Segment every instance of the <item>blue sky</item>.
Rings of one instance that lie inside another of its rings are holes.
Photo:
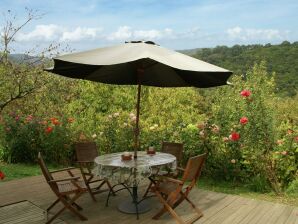
[[[158,0],[27,0],[0,0],[0,12],[5,12],[9,9],[16,14],[19,22],[26,17],[25,6],[45,14],[42,18],[32,22],[22,29],[16,37],[16,42],[13,47],[16,52],[21,52],[36,46],[46,46],[53,42],[69,45],[73,50],[82,50],[122,43],[128,40],[152,40],[161,45],[175,50],[208,47],[214,47],[218,45],[251,44],[279,43],[285,40],[298,41],[298,0],[285,0],[281,1],[271,0],[236,0]],[[3,27],[4,19],[3,16],[0,21],[0,28]]]

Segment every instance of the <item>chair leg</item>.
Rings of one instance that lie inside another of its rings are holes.
[[[82,210],[84,209],[77,204],[78,203],[73,202],[72,205],[75,206],[76,209],[78,210]],[[65,197],[67,201],[71,201],[71,198],[69,196],[65,196]]]
[[[177,214],[173,209],[162,196],[159,192],[155,192],[157,196],[161,202],[164,206],[164,208],[160,210],[161,211],[157,213],[153,218],[154,219],[159,219],[164,213],[168,211],[178,224],[185,224],[185,223]]]
[[[84,209],[78,205],[78,204],[74,202],[72,205],[76,207],[76,209],[80,211]]]
[[[143,196],[144,199],[148,194],[152,186],[152,182],[150,182]]]
[[[91,188],[90,188],[89,184],[86,184],[87,189],[93,201],[96,202],[97,201],[93,193]]]
[[[156,215],[151,218],[156,220],[159,219],[166,211],[167,213],[167,209],[165,207],[165,205]]]
[[[193,204],[191,200],[187,197],[185,197],[186,201],[189,202],[192,207],[197,213],[199,216],[199,218],[203,216],[203,215],[202,211],[198,208],[197,208],[195,204]]]
[[[84,192],[81,192],[77,193],[72,199],[71,197],[71,201],[68,201],[61,197],[60,199],[63,204],[64,204],[65,208],[69,209],[72,212],[82,220],[86,220],[88,219],[79,212],[79,211],[74,208],[72,204],[73,204],[75,200],[79,198],[83,193]]]
[[[114,190],[109,181],[105,180],[104,182],[108,185],[108,187],[112,193],[114,197],[116,195]]]
[[[46,210],[47,212],[51,210],[60,200],[59,198],[51,204]]]
[[[66,208],[65,206],[57,212],[53,217],[50,217],[52,218],[48,220],[47,219],[46,224],[49,224],[61,214]]]

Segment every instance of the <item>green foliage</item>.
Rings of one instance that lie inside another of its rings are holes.
[[[243,76],[234,75],[230,81],[234,85],[202,90],[191,88],[168,88],[142,87],[140,123],[140,133],[141,151],[152,145],[159,150],[162,141],[184,142],[184,163],[191,156],[207,151],[209,155],[203,175],[219,180],[227,181],[235,185],[244,183],[252,191],[266,192],[271,189],[278,193],[295,191],[296,187],[298,156],[297,134],[298,130],[298,95],[292,98],[283,97],[292,94],[293,88],[284,84],[284,77],[292,77],[297,70],[293,57],[297,52],[297,43],[284,43],[279,46],[247,46],[221,47],[199,50],[196,56],[232,70]],[[7,63],[0,65],[0,102],[2,106],[0,121],[0,159],[10,162],[34,162],[38,151],[42,152],[47,160],[53,163],[64,164],[71,163],[73,154],[72,142],[83,140],[81,137],[96,141],[101,153],[108,153],[133,150],[136,95],[137,90],[135,86],[121,86],[100,84],[88,81],[67,79],[43,72],[41,66],[31,67],[25,64],[20,65]],[[276,61],[276,54],[284,58],[287,54],[287,69]],[[264,58],[268,61],[255,66],[251,66],[254,62]],[[241,95],[241,90],[249,90],[252,95],[245,97]],[[248,118],[248,122],[243,124],[239,121],[244,117]],[[73,117],[75,122],[69,123],[67,118]],[[50,126],[54,128],[47,133],[46,128]],[[276,95],[277,86],[282,94]],[[286,69],[288,73],[274,73],[270,71],[284,72]],[[49,119],[54,116],[58,119]]]
[[[298,42],[290,43],[286,41],[279,45],[272,45],[268,44],[264,46],[262,45],[236,45],[232,47],[220,46],[213,48],[207,48],[199,49],[194,53],[191,54],[195,57],[213,64],[221,66],[230,70],[239,75],[245,75],[247,72],[254,64],[264,60],[268,63],[267,69],[269,73],[276,72],[277,87],[275,91],[279,93],[283,96],[293,96],[297,94],[298,78],[297,74],[298,72],[298,64],[297,60],[298,56]]]
[[[298,178],[297,178],[291,182],[288,187],[286,191],[286,193],[290,195],[294,195],[298,196]]]
[[[207,96],[213,103],[211,109],[213,114],[209,118],[208,122],[204,124],[201,135],[209,152],[209,156],[206,169],[208,174],[216,178],[222,178],[229,180],[244,182],[249,181],[253,189],[262,191],[266,189],[265,179],[273,190],[279,193],[294,179],[297,174],[297,144],[295,137],[297,126],[293,125],[289,126],[290,120],[278,120],[279,115],[276,109],[276,104],[279,100],[275,97],[274,90],[274,81],[273,76],[267,75],[265,64],[255,65],[248,73],[245,80],[238,76],[234,76],[232,80],[233,86],[215,90]],[[241,134],[239,139],[232,139],[232,133]],[[248,90],[251,94],[248,96],[242,95],[242,90]],[[244,117],[248,118],[248,123],[241,123],[240,119]],[[279,130],[282,125],[287,131],[287,132]]]
[[[2,135],[3,145],[3,153],[2,158],[9,163],[15,163],[22,162],[31,163],[35,162],[38,152],[42,152],[46,160],[52,163],[69,164],[72,160],[72,156],[73,152],[71,146],[71,137],[68,130],[71,121],[64,117],[58,118],[46,118],[42,119],[31,115],[24,115],[20,113],[12,113],[9,115],[4,115],[2,119],[1,125],[3,136]]]

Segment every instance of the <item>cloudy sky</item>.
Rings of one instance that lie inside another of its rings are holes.
[[[175,50],[208,47],[214,47],[218,45],[251,44],[279,43],[285,40],[292,41],[298,41],[298,0],[196,0],[74,0],[0,0],[0,10],[1,14],[0,27],[3,27],[5,19],[2,14],[10,10],[17,15],[17,22],[21,23],[26,17],[25,7],[36,10],[43,14],[41,18],[30,23],[21,30],[16,37],[16,42],[13,47],[17,53],[36,46],[46,46],[53,42],[63,44],[68,43],[73,50],[83,50],[121,43],[131,40],[152,40],[161,45]]]

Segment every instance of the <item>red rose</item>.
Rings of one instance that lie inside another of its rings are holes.
[[[241,95],[244,97],[249,97],[251,94],[252,93],[248,90],[243,90],[242,92],[241,90]]]
[[[248,118],[247,117],[243,117],[240,119],[240,123],[244,125],[248,123]]]
[[[298,136],[294,137],[294,139],[297,143],[298,141]]]
[[[3,180],[5,178],[5,174],[1,171],[0,172],[0,180]]]
[[[229,137],[230,140],[234,141],[238,141],[240,138],[240,134],[236,132],[232,132],[230,136]]]
[[[47,134],[52,132],[53,130],[53,128],[51,127],[47,127],[45,130],[45,131]]]

